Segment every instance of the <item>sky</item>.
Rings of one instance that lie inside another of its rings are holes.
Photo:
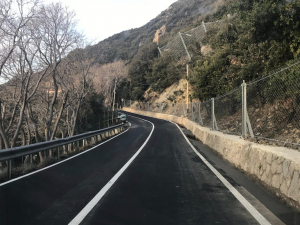
[[[60,2],[76,12],[77,18],[79,20],[78,24],[79,30],[83,32],[89,40],[96,43],[122,31],[140,27],[144,25],[152,19],[159,15],[163,11],[169,7],[173,3],[178,0],[60,0]],[[59,2],[55,0],[44,0],[44,3]]]

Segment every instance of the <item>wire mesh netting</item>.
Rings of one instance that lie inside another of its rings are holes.
[[[208,35],[212,35],[217,32],[224,27],[225,27],[228,22],[227,20],[219,20],[219,21],[204,23],[203,21],[201,25],[186,32],[180,33],[174,37],[174,39],[159,49],[160,53],[162,57],[169,55],[173,56],[175,59],[179,60],[185,57],[189,58],[193,53],[197,53],[201,52],[201,46],[203,46],[203,41]]]
[[[247,84],[247,108],[249,119],[253,129],[254,135],[259,138],[271,139],[289,143],[300,144],[300,65],[299,62],[291,66],[281,70],[271,75],[251,83]]]
[[[218,129],[223,132],[232,134],[241,135],[242,133],[242,88],[240,87],[230,92],[213,100],[215,101],[215,109],[214,111]]]
[[[178,103],[172,103],[168,102],[156,103],[146,102],[140,103],[132,101],[131,107],[148,111],[156,112],[185,117],[201,125],[215,130],[216,129],[225,133],[245,136],[253,134],[256,139],[263,139],[278,143],[288,143],[292,146],[300,147],[300,60],[290,66],[282,69],[272,74],[239,87],[227,93],[212,100],[204,102]],[[214,117],[217,126],[213,127],[212,122]],[[245,121],[247,130],[243,129],[243,121]],[[126,106],[130,104],[126,101]],[[246,94],[244,101],[244,93]],[[214,104],[214,111],[212,106]]]
[[[205,101],[207,102],[202,102],[198,103],[200,104],[200,115],[199,117],[201,120],[199,124],[206,127],[211,127],[211,120],[212,116],[211,118],[212,112],[211,105],[211,101]]]

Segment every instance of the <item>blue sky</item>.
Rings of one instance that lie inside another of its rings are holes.
[[[60,2],[76,12],[79,23],[79,29],[84,32],[87,38],[96,42],[103,40],[108,37],[125,30],[142,26],[158,15],[164,10],[168,8],[173,3],[177,0],[60,0]],[[45,3],[58,2],[54,0],[44,0]]]

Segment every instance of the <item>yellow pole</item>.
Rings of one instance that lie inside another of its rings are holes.
[[[187,101],[187,111],[189,108],[189,83],[187,79],[187,99],[186,97]],[[189,67],[187,63],[187,78],[189,75]]]

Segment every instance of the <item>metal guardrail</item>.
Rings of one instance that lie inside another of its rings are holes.
[[[123,123],[121,124],[102,129],[81,134],[76,135],[71,137],[64,138],[50,141],[42,142],[34,144],[23,146],[8,149],[0,150],[0,162],[7,161],[8,161],[8,179],[11,179],[12,165],[12,160],[19,157],[35,154],[40,152],[45,151],[52,149],[56,149],[57,151],[57,158],[60,159],[60,154],[59,147],[62,146],[71,144],[79,141],[88,139],[116,129],[120,129],[120,131],[126,125]]]

